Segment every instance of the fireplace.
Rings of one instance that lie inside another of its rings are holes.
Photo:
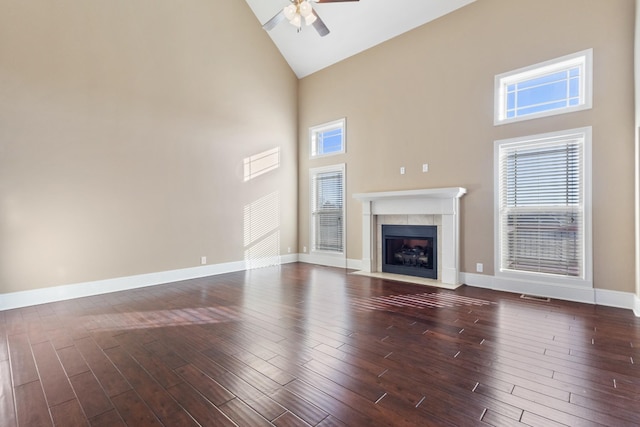
[[[382,233],[379,226],[391,223],[397,225],[398,219],[402,219],[402,225],[437,225],[438,243],[433,245],[437,252],[434,264],[438,284],[459,286],[459,199],[466,193],[466,189],[461,187],[451,187],[441,188],[365,193],[357,193],[352,196],[362,202],[362,254],[361,274],[367,274],[378,273],[385,274],[381,267],[383,255],[380,250],[381,246],[377,246]],[[433,216],[433,221],[424,223],[424,216]]]
[[[382,271],[392,273],[408,275],[433,279],[437,279],[437,227],[426,225],[388,225],[382,224]]]

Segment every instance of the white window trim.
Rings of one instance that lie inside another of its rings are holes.
[[[339,164],[315,168],[311,168],[309,171],[309,225],[310,248],[309,249],[311,254],[320,255],[327,257],[346,258],[346,171],[346,165],[343,163]],[[319,173],[330,172],[334,172],[337,171],[341,171],[343,176],[342,195],[343,202],[342,241],[342,252],[327,251],[315,249],[314,232],[313,203],[314,203],[313,196],[314,192],[313,183],[313,176]]]
[[[309,130],[309,158],[315,158],[324,157],[342,154],[346,153],[346,118],[342,118],[337,120],[310,127]],[[342,150],[335,152],[323,154],[313,154],[317,151],[316,138],[316,133],[338,128],[342,128]]]
[[[589,49],[529,66],[503,73],[495,76],[494,87],[494,125],[500,125],[527,120],[579,111],[592,108],[593,78],[593,49]],[[581,89],[584,98],[581,104],[564,108],[552,110],[511,118],[506,117],[505,95],[506,87],[514,82],[534,77],[539,74],[544,74],[558,70],[565,69],[570,66],[574,66],[580,64],[584,66],[584,73],[583,86]],[[584,63],[581,61],[584,57]]]
[[[592,157],[592,127],[580,128],[495,141],[494,146],[494,265],[496,277],[514,280],[523,280],[545,284],[553,284],[593,288],[593,258],[592,235]],[[550,274],[509,270],[503,271],[501,267],[502,256],[501,252],[500,199],[500,163],[499,158],[500,146],[522,142],[531,142],[568,136],[579,134],[584,137],[584,174],[583,178],[584,200],[584,277],[578,278],[561,276]]]

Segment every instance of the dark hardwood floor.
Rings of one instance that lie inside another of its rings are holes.
[[[612,426],[640,425],[640,320],[627,310],[557,301],[545,302],[523,300],[516,295],[466,287],[450,291],[347,274],[345,270],[301,264],[286,265],[0,312],[0,426],[120,426],[219,426],[447,426],[451,425]]]

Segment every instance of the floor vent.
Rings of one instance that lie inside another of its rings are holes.
[[[522,299],[538,301],[543,302],[550,302],[550,299],[551,298],[532,295],[530,295],[523,294],[519,297]]]

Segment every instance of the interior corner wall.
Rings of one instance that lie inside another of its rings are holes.
[[[635,262],[636,273],[635,277],[636,281],[636,314],[640,316],[640,0],[636,0],[634,51],[634,65],[635,101],[635,153],[634,157],[635,163]]]
[[[73,0],[58,2],[33,0],[1,2],[0,12],[0,294],[200,266],[204,256],[208,265],[282,254],[297,244],[297,79],[244,1],[226,0],[85,1]],[[272,153],[268,165],[254,161],[252,174],[246,175],[247,162],[260,153]]]
[[[634,131],[633,56],[635,1],[556,0],[481,0],[305,78],[299,82],[299,132],[299,236],[300,246],[309,246],[309,196],[307,186],[309,168],[338,163],[346,163],[347,259],[362,259],[362,215],[360,203],[352,198],[353,193],[461,186],[469,190],[461,200],[461,272],[475,273],[476,263],[484,263],[484,275],[494,276],[494,211],[493,142],[498,140],[589,126],[593,127],[593,236],[594,286],[599,289],[635,293],[634,188]],[[594,61],[593,109],[498,126],[493,126],[494,75],[583,50],[593,47]],[[308,127],[342,117],[347,117],[346,153],[339,156],[309,159]],[[429,172],[422,173],[422,163],[429,164]]]

